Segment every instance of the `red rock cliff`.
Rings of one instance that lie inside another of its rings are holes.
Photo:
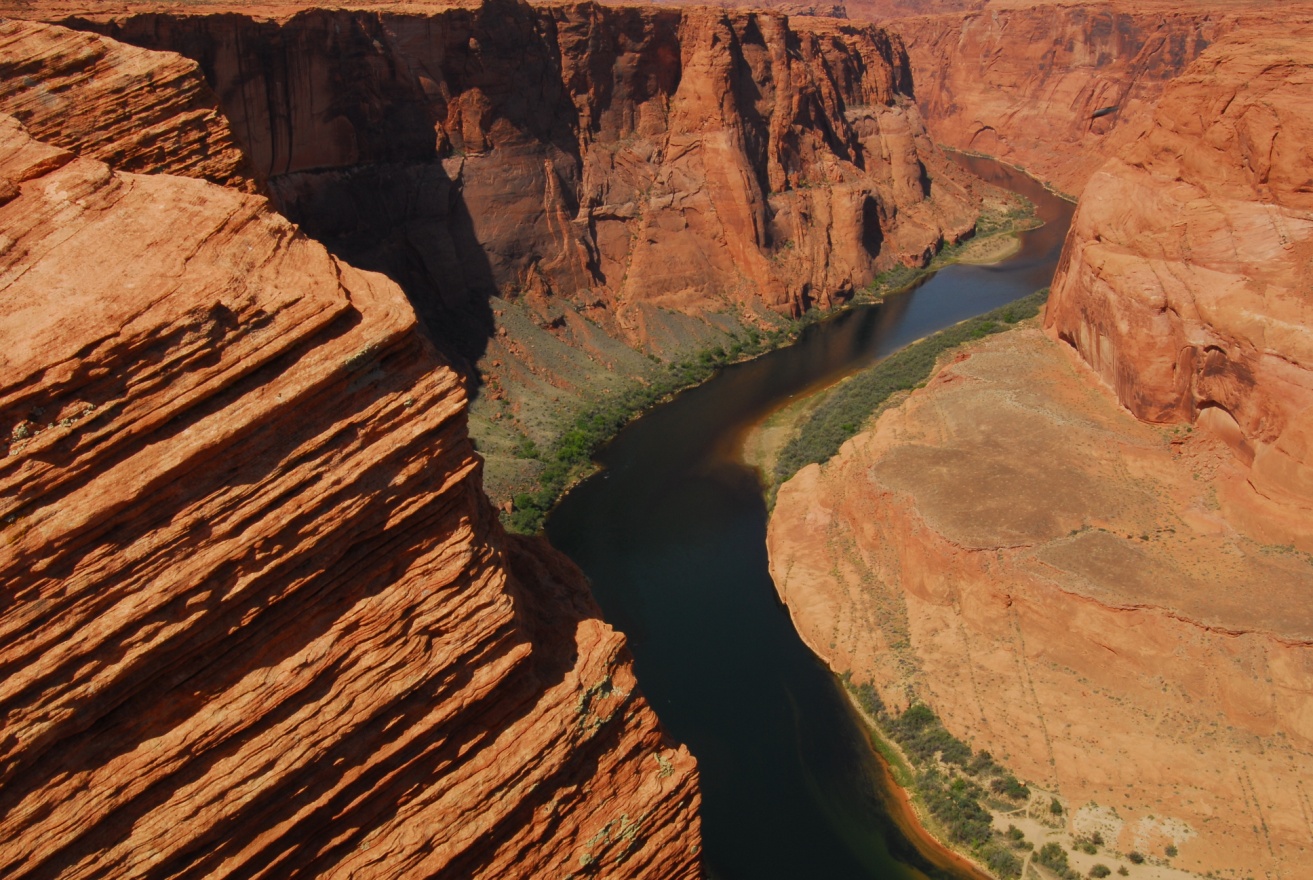
[[[569,300],[612,334],[638,345],[657,308],[701,314],[731,306],[795,309],[845,293],[895,262],[921,262],[945,239],[969,232],[976,212],[964,180],[931,145],[908,94],[909,70],[900,41],[874,26],[766,13],[563,4],[537,7],[493,0],[459,9],[324,11],[255,15],[142,14],[71,22],[137,45],[178,51],[198,61],[257,172],[286,214],[360,263],[401,279],[433,326],[463,325],[474,343],[490,334],[487,297],[559,296]]]
[[[1165,91],[1148,134],[1095,174],[1082,198],[1054,286],[1046,322],[1051,332],[1072,344],[1137,417],[1159,423],[1198,422],[1227,440],[1244,465],[1252,464],[1251,483],[1269,507],[1289,510],[1289,528],[1264,527],[1269,539],[1313,549],[1306,525],[1313,510],[1313,310],[1308,296],[1313,245],[1313,210],[1306,145],[1313,134],[1313,106],[1307,95],[1313,80],[1313,44],[1308,33],[1284,29],[1239,35],[1211,47]]]
[[[668,742],[636,687],[622,637],[598,619],[579,571],[541,542],[507,538],[479,487],[480,466],[467,437],[462,384],[419,333],[414,313],[395,283],[340,262],[255,196],[189,178],[124,173],[31,138],[11,116],[0,116],[0,418],[6,455],[0,460],[0,873],[7,877],[268,876],[696,876],[700,870],[696,768],[687,751]],[[177,69],[175,56],[143,70]]]
[[[1281,21],[1310,20],[1313,10],[1307,3],[1282,4],[1279,8],[1264,3],[1096,2],[1068,3],[996,0],[983,8],[964,13],[905,19],[886,25],[905,39],[913,67],[917,102],[938,142],[992,155],[1022,166],[1066,193],[1079,194],[1092,173],[1105,161],[1146,131],[1153,109],[1168,82],[1184,70],[1209,44],[1227,34]]]

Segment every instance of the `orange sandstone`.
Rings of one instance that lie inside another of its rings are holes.
[[[1313,303],[1307,294],[1313,282],[1313,208],[1306,146],[1313,133],[1313,33],[1284,29],[1235,37],[1214,45],[1166,89],[1148,134],[1095,174],[1081,199],[1045,321],[1051,333],[1071,344],[1137,417],[1162,424],[1197,423],[1226,440],[1243,466],[1256,493],[1222,497],[1221,502],[1269,541],[1313,550],[1309,524],[1313,509]]]
[[[1077,2],[1048,2],[1033,0],[997,0],[960,13],[907,18],[883,23],[905,40],[913,68],[915,96],[934,138],[947,145],[988,154],[1019,165],[1066,193],[1079,194],[1100,165],[1147,131],[1165,87],[1214,41],[1265,27],[1313,21],[1313,5],[1303,2],[1275,4],[1259,2],[1180,2],[1176,0]],[[849,10],[858,17],[861,5]]]
[[[665,738],[635,683],[622,637],[599,619],[579,571],[541,542],[507,538],[479,486],[480,465],[466,434],[461,381],[417,331],[415,314],[393,282],[339,262],[256,196],[185,177],[127,174],[31,138],[11,116],[0,116],[0,415],[5,455],[0,460],[0,873],[7,877],[272,876],[564,876],[583,871],[653,877],[699,874],[698,792],[693,758]]]
[[[903,709],[913,697],[931,705],[955,734],[992,753],[1019,776],[1059,794],[1074,832],[1100,832],[1114,849],[1161,854],[1169,843],[1178,848],[1178,868],[1296,877],[1313,856],[1309,782],[1313,773],[1313,615],[1309,614],[1313,561],[1307,555],[1257,540],[1217,499],[1250,492],[1244,470],[1222,441],[1203,431],[1160,429],[1135,420],[1067,349],[1038,330],[1025,328],[975,344],[823,466],[809,466],[781,487],[769,527],[770,570],[801,634],[831,668],[874,683],[887,704]]]

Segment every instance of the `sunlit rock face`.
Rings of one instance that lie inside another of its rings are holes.
[[[542,542],[505,536],[480,486],[480,463],[467,436],[465,385],[426,339],[402,290],[388,278],[342,263],[253,193],[195,65],[174,54],[142,51],[73,32],[7,22],[0,63],[34,78],[25,96],[9,92],[0,101],[44,132],[36,139],[11,115],[0,116],[0,544],[0,868],[4,877],[285,876],[699,876],[699,797],[694,759],[665,737],[636,685],[623,638],[600,620],[581,573]],[[48,96],[70,110],[50,115],[31,93],[42,71],[52,71]],[[90,155],[153,173],[119,172]]]
[[[1308,34],[1283,29],[1236,36],[1215,45],[1166,89],[1148,133],[1094,175],[1083,196],[1054,286],[1046,323],[1051,333],[1071,344],[1136,416],[1157,423],[1194,423],[1222,437],[1250,470],[1253,497],[1243,502],[1257,529],[1273,542],[1313,549],[1307,525],[1313,512],[1313,306],[1307,294],[1313,279],[1313,207],[1305,142],[1313,130],[1313,104],[1306,93],[1313,78],[1313,54]]]

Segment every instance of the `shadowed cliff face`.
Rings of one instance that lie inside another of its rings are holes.
[[[655,877],[699,874],[696,768],[687,751],[667,741],[635,684],[623,638],[599,620],[580,572],[541,542],[507,538],[480,488],[480,463],[468,440],[463,384],[419,331],[414,312],[395,283],[337,260],[257,196],[183,176],[129,174],[32,138],[11,116],[0,114],[0,430],[0,731],[0,873],[7,877],[278,876],[564,876],[581,869]],[[111,152],[127,166],[201,174],[196,145],[222,143],[193,65],[176,55],[136,50],[57,28],[6,25],[0,63],[29,71],[91,71],[48,83],[69,111],[59,118],[21,110],[68,147],[106,80],[130,85],[162,76],[179,89],[126,88],[128,113],[172,133],[176,102],[203,108],[192,136],[93,138],[88,153]]]
[[[134,44],[179,52],[198,61],[258,174],[283,212],[352,263],[384,271],[402,284],[436,336],[475,361],[493,330],[489,297],[539,304],[557,300],[631,346],[645,348],[661,314],[764,309],[795,313],[811,303],[828,304],[897,262],[923,263],[944,238],[956,239],[971,230],[975,214],[964,180],[931,146],[909,97],[909,72],[901,43],[876,27],[763,13],[604,7],[586,3],[539,7],[496,1],[424,14],[308,10],[268,21],[239,15],[138,15],[74,23]]]

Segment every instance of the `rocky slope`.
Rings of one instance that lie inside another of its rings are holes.
[[[30,137],[12,116],[0,116],[0,418],[6,454],[0,461],[0,716],[0,873],[7,877],[266,876],[696,876],[699,872],[698,792],[693,758],[667,740],[636,687],[622,637],[599,620],[579,571],[541,542],[507,538],[479,486],[480,465],[466,434],[463,384],[420,333],[414,312],[395,283],[337,260],[257,197],[197,179],[126,173]],[[186,61],[19,27],[30,69],[67,70],[69,90],[87,84],[77,69],[120,82],[186,74]],[[223,142],[198,90],[137,118],[201,120],[165,151]],[[90,155],[132,154],[148,141],[121,135],[87,142]],[[33,122],[40,127],[79,126],[88,116],[73,112]],[[6,64],[14,64],[15,25],[6,25]],[[203,164],[173,155],[180,168],[204,175]],[[156,91],[126,89],[129,108]],[[78,132],[66,128],[50,138],[71,146]]]
[[[1313,130],[1313,104],[1306,95],[1313,80],[1313,30],[1281,29],[1229,39],[1210,48],[1166,90],[1148,134],[1092,178],[1077,212],[1047,317],[1050,332],[1072,344],[1137,417],[1156,423],[1197,422],[1225,439],[1245,466],[1257,495],[1233,499],[1270,541],[1313,551],[1313,441],[1313,305],[1309,299],[1313,250],[1313,206],[1305,145]]]
[[[967,351],[823,467],[811,467],[781,488],[770,532],[772,571],[799,628],[830,665],[871,679],[894,706],[919,696],[944,715],[949,727],[1065,799],[1076,831],[1099,831],[1122,849],[1161,853],[1172,843],[1181,867],[1231,876],[1298,877],[1313,856],[1313,727],[1313,620],[1307,613],[1313,582],[1313,503],[1309,421],[1313,416],[1313,314],[1308,297],[1313,220],[1305,155],[1313,114],[1306,96],[1313,67],[1311,35],[1287,28],[1239,33],[1208,47],[1165,91],[1144,135],[1091,178],[1081,198],[1046,313],[1045,328],[1009,333]]]
[[[1022,166],[1066,193],[1079,194],[1092,173],[1105,161],[1143,134],[1166,84],[1185,69],[1209,44],[1227,35],[1278,23],[1313,20],[1311,4],[1139,2],[1035,2],[1031,0],[996,0],[982,8],[958,14],[905,18],[887,25],[905,40],[912,63],[917,101],[936,140],[950,146],[989,154]]]

